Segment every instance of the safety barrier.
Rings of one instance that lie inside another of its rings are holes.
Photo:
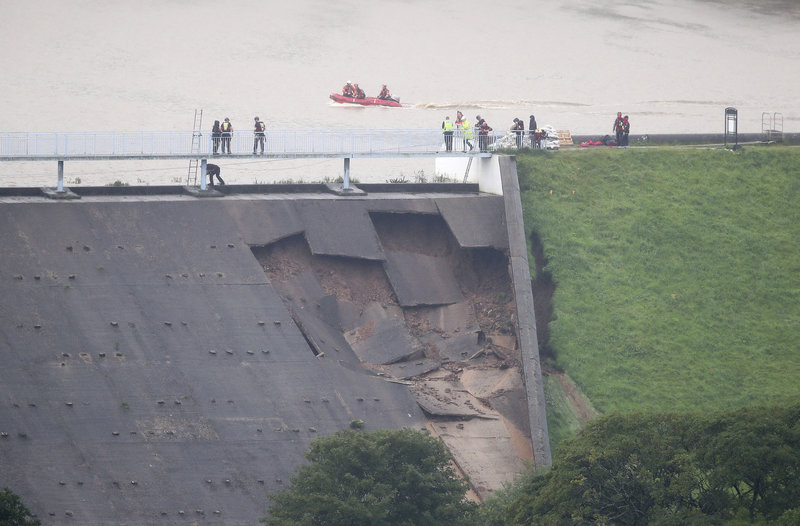
[[[227,154],[236,155],[262,155],[261,141],[253,131],[236,131],[227,136],[213,137],[210,132],[196,133],[189,131],[108,131],[104,132],[0,132],[0,160],[104,159],[113,158],[137,159],[146,158],[196,158]],[[318,130],[266,130],[264,134],[263,155],[274,157],[363,157],[430,156],[444,153],[473,155],[482,153],[479,148],[482,143],[477,134],[471,139],[474,149],[463,153],[463,142],[460,131],[455,132],[452,141],[452,152],[447,149],[443,131],[430,129],[386,130]],[[490,132],[485,141],[484,153],[493,151],[498,143],[496,132]]]

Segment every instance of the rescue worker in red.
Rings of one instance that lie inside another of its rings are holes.
[[[616,146],[622,146],[623,137],[624,129],[624,121],[621,112],[618,112],[612,130],[615,134],[616,138]]]
[[[478,138],[479,148],[481,152],[486,152],[488,148],[488,133],[493,130],[484,119],[480,118],[480,116],[475,116],[478,121]]]
[[[342,93],[345,96],[350,97],[354,97],[355,95],[355,91],[353,86],[351,82],[347,80],[347,82],[343,88]]]
[[[358,83],[356,83],[352,86],[354,86],[354,92],[355,90],[354,98],[361,99],[365,98],[366,96],[364,90],[359,87]]]
[[[233,129],[230,119],[226,117],[220,127],[221,131],[221,139],[222,153],[226,153],[230,154],[231,152],[230,146]]]
[[[377,98],[383,100],[393,100],[389,91],[386,84],[383,84],[380,92]]]

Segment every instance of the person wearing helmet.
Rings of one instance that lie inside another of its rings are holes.
[[[353,84],[355,95],[354,93],[354,98],[359,99],[364,99],[366,96],[364,90],[359,87],[358,83]]]
[[[378,96],[378,99],[385,100],[393,100],[389,91],[386,84],[383,84],[380,92]]]
[[[255,155],[257,153],[257,149],[260,145],[260,152],[263,156],[265,148],[265,123],[256,116],[254,119],[255,122],[254,127],[254,139],[253,154]]]
[[[343,88],[342,93],[345,96],[350,97],[354,97],[355,93],[354,88],[351,82],[351,81],[348,80]]]
[[[226,153],[230,154],[231,152],[230,146],[233,129],[230,119],[226,117],[221,125],[221,137],[222,153]]]
[[[474,147],[471,141],[474,136],[473,131],[467,119],[460,110],[457,113],[456,127],[460,136],[463,140],[461,143],[462,150],[465,154],[468,146],[471,151]]]

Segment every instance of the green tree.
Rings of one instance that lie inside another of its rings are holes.
[[[31,513],[24,505],[19,497],[6,487],[0,493],[0,526],[38,526],[42,523],[38,519],[34,519]]]
[[[310,463],[298,469],[287,488],[273,495],[268,517],[260,521],[275,526],[347,525],[394,526],[466,524],[475,506],[464,498],[468,484],[454,472],[451,456],[440,441],[424,433],[412,430],[362,432],[353,430],[347,430],[313,441],[305,456]]]
[[[787,407],[748,408],[720,416],[709,423],[705,429],[699,431],[701,441],[697,449],[698,467],[708,474],[708,480],[718,499],[727,499],[732,507],[747,509],[751,521],[760,516],[772,521],[800,503],[800,406]]]
[[[577,437],[560,443],[552,470],[543,475],[526,477],[516,499],[506,509],[506,524],[574,524],[621,525],[750,524],[776,520],[778,524],[790,523],[798,514],[796,506],[800,499],[800,406],[745,409],[730,413],[701,414],[619,414],[603,417],[591,423]]]

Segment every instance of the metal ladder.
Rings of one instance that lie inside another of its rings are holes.
[[[199,153],[201,136],[203,109],[197,110],[196,108],[194,116],[193,131],[192,136],[191,153]],[[187,177],[187,186],[197,186],[197,174],[200,162],[198,158],[194,158],[189,160],[189,165]]]
[[[468,180],[470,168],[473,160],[473,156],[470,156],[467,164],[464,176],[463,183],[466,184]]]

